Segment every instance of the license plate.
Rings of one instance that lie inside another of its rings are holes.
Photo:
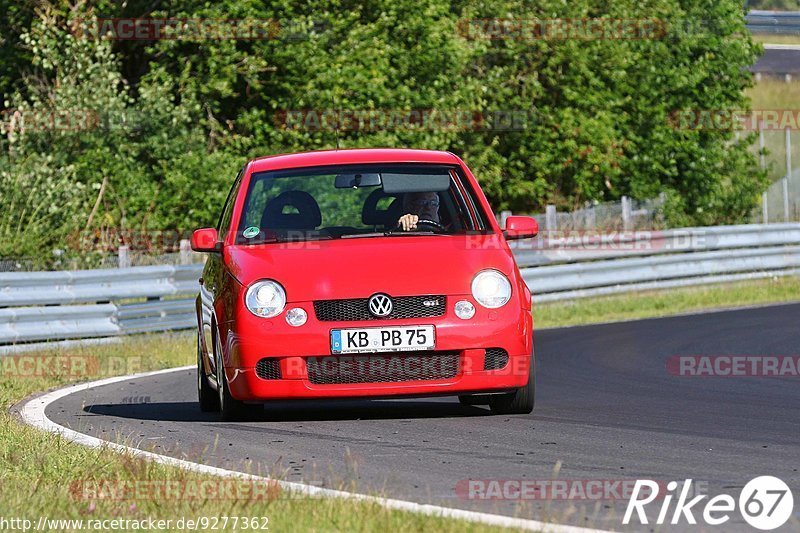
[[[432,325],[412,326],[377,328],[343,329],[331,331],[331,350],[333,354],[357,353],[362,352],[386,352],[409,351],[431,350],[435,348],[435,331]]]

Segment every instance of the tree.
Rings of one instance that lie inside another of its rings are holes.
[[[748,105],[742,90],[751,83],[747,69],[761,51],[746,31],[739,0],[623,0],[610,4],[596,0],[495,0],[488,2],[385,0],[245,3],[232,0],[112,3],[103,0],[94,11],[84,5],[23,3],[11,7],[2,54],[15,68],[0,67],[0,87],[13,93],[7,106],[35,115],[87,112],[98,119],[91,128],[16,130],[0,140],[3,198],[18,210],[22,176],[39,175],[41,186],[63,193],[46,201],[59,206],[45,225],[27,217],[24,226],[46,227],[30,248],[20,236],[3,255],[21,255],[64,246],[63,232],[185,231],[213,223],[234,176],[248,157],[331,147],[414,147],[450,150],[466,158],[496,208],[531,213],[552,202],[566,209],[627,195],[644,200],[665,193],[672,225],[743,222],[766,184],[746,139],[735,142],[733,130],[675,127],[674,114],[684,110],[744,110]],[[119,41],[69,30],[76,17],[92,21],[98,12],[108,19],[123,17],[234,20],[264,24],[268,31],[258,39],[172,39],[152,41]],[[633,25],[633,36],[614,34],[621,20]],[[11,210],[4,215],[7,229],[19,226],[19,217]],[[592,34],[586,22],[591,21],[610,33]],[[333,126],[342,115],[350,121]]]

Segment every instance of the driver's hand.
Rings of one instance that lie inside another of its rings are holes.
[[[404,214],[398,221],[398,226],[402,227],[403,231],[408,231],[414,229],[416,229],[419,216],[412,214]]]

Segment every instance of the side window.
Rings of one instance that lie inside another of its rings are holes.
[[[240,171],[229,193],[222,211],[218,225],[218,233],[221,239],[224,239],[229,230],[233,214],[233,210],[235,202],[241,183],[245,166]]]
[[[459,198],[460,208],[464,216],[471,220],[472,230],[485,231],[488,227],[481,210],[475,200],[475,194],[466,178],[461,177],[459,172],[456,182],[457,194]]]
[[[260,227],[267,201],[282,191],[277,190],[276,185],[265,179],[254,176],[250,189],[240,223],[239,230],[249,227]]]

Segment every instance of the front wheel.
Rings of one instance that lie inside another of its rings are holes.
[[[254,407],[236,399],[231,396],[228,385],[224,367],[221,343],[219,339],[219,335],[215,335],[215,358],[216,374],[218,389],[218,394],[219,410],[223,421],[231,421],[244,420],[254,415],[256,411]]]
[[[530,414],[534,408],[535,378],[535,360],[532,354],[530,361],[530,368],[528,381],[526,385],[508,394],[491,396],[489,400],[489,407],[494,414]]]
[[[219,398],[216,391],[212,389],[205,372],[203,361],[202,351],[200,338],[198,335],[197,350],[197,384],[199,405],[202,412],[216,412],[220,410]]]

